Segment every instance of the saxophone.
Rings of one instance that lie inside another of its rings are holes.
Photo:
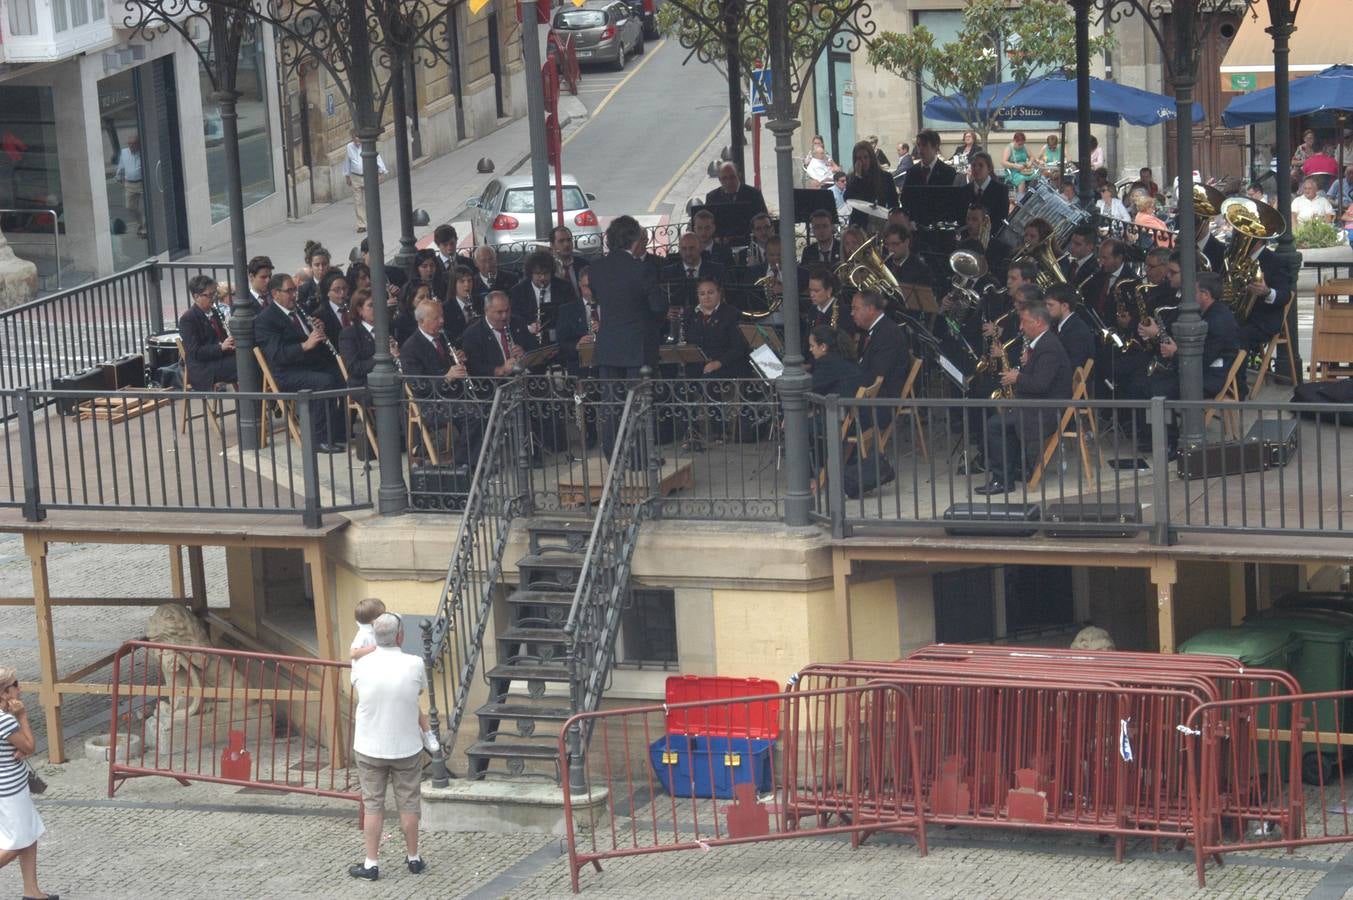
[[[1023,334],[1017,336],[1002,344],[998,336],[992,338],[989,355],[999,347],[1000,351],[999,356],[995,361],[998,379],[1012,369],[1008,356],[1009,352],[1016,343],[1024,340]],[[1014,399],[1014,386],[1001,384],[990,394],[990,399],[994,400],[1005,399]]]

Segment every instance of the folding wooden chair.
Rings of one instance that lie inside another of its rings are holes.
[[[403,384],[408,408],[406,419],[406,442],[411,462],[418,454],[417,449],[420,445],[426,453],[427,461],[433,465],[440,465],[440,454],[433,430],[429,429],[426,419],[422,415],[418,403],[408,383]],[[451,424],[449,419],[445,427],[446,445],[449,451],[453,449]]]
[[[1261,388],[1267,376],[1278,346],[1286,346],[1285,355],[1292,383],[1295,387],[1299,380],[1294,353],[1294,346],[1291,339],[1287,316],[1288,309],[1284,307],[1282,325],[1278,333],[1273,336],[1265,346],[1258,371],[1247,395],[1249,400],[1257,399]],[[1295,302],[1295,292],[1288,303]]]
[[[346,411],[351,421],[351,415],[355,413],[364,430],[372,458],[379,459],[378,448],[371,419],[371,415],[364,404],[357,401],[351,393],[345,400]],[[349,373],[341,356],[335,356],[336,361],[344,384],[347,385],[349,381]]]
[[[1046,441],[1035,469],[1027,483],[1027,489],[1032,492],[1041,481],[1045,471],[1060,447],[1063,440],[1069,438],[1077,441],[1083,474],[1089,485],[1094,486],[1096,474],[1090,463],[1086,442],[1086,432],[1079,414],[1082,408],[1078,408],[1077,404],[1086,401],[1088,364],[1073,373],[1071,405],[1066,408],[1061,415],[1057,429]]]
[[[294,401],[276,399],[265,399],[262,404],[262,414],[263,426],[260,430],[260,447],[266,446],[273,430],[269,417],[270,406],[277,411],[285,418],[286,426],[296,444],[302,443],[300,428]],[[263,393],[281,393],[261,348],[255,347],[253,352],[260,369]]]
[[[224,440],[224,428],[220,420],[222,414],[221,399],[209,396],[203,397],[203,412],[195,415],[191,411],[192,398],[187,398],[182,401],[179,434],[185,434],[192,418],[207,418],[214,427],[223,442]],[[179,356],[183,391],[193,391],[190,382],[186,349],[180,337],[175,339]],[[233,390],[235,386],[230,382],[219,382],[212,385],[211,391],[215,393]]]
[[[845,451],[861,450],[862,458],[868,458],[868,447],[872,442],[876,428],[872,427],[860,435],[853,434],[857,417],[857,408],[851,406],[842,421],[839,436]],[[875,399],[881,389],[883,378],[877,377],[871,386],[857,388],[855,399]],[[826,461],[824,452],[824,458],[821,462],[816,483],[818,490],[826,483]],[[843,461],[850,456],[849,452],[843,452]],[[868,441],[861,440],[866,433],[870,435]]]
[[[879,436],[879,452],[886,450],[898,420],[903,417],[909,417],[913,420],[917,446],[924,460],[929,461],[928,451],[921,410],[914,406],[903,405],[898,407],[893,418]],[[900,399],[904,402],[916,399],[915,386],[923,365],[921,359],[914,359],[908,375],[900,394]]]
[[[1249,354],[1243,349],[1238,352],[1228,372],[1226,380],[1221,390],[1213,399],[1217,402],[1232,402],[1237,403],[1241,401],[1238,384],[1238,377]],[[1238,439],[1240,435],[1239,423],[1240,419],[1239,412],[1232,407],[1222,411],[1224,437],[1228,439]],[[1205,413],[1204,428],[1209,424],[1214,416],[1218,414],[1218,408],[1208,408]]]

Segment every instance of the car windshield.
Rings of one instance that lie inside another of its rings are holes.
[[[505,196],[502,212],[512,214],[534,212],[534,199],[532,189],[528,187],[509,190]],[[582,191],[577,186],[564,186],[563,191],[564,210],[586,209],[587,205]],[[556,194],[552,185],[550,192],[552,205]]]
[[[605,11],[585,10],[572,10],[563,12],[556,16],[555,23],[555,28],[572,29],[582,29],[602,26],[606,24],[606,15]]]

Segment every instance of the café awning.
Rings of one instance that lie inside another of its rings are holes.
[[[1290,39],[1290,72],[1293,79],[1322,71],[1335,63],[1346,62],[1348,54],[1346,29],[1335,23],[1346,23],[1350,12],[1348,0],[1302,0],[1295,21],[1296,28]],[[1265,30],[1271,25],[1267,5],[1258,2],[1245,14],[1220,68],[1221,91],[1231,93],[1241,93],[1272,86],[1274,69],[1272,37]]]

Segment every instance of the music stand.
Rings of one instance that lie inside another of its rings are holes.
[[[903,283],[899,285],[902,294],[904,306],[909,312],[931,315],[938,315],[940,311],[935,299],[934,289],[922,285]]]
[[[559,348],[557,344],[550,344],[529,352],[517,361],[520,366],[528,370],[534,367],[544,365],[557,355]]]
[[[838,221],[835,198],[831,189],[794,189],[794,223],[810,224],[812,215],[816,212],[821,211],[827,212],[831,217],[834,224]]]
[[[908,185],[903,188],[901,205],[917,228],[933,230],[942,225],[960,225],[965,221],[967,209],[973,196],[970,186],[936,185]]]
[[[707,362],[709,360],[699,346],[692,344],[672,344],[659,347],[660,359],[660,365],[687,365]]]
[[[751,219],[760,212],[760,207],[754,203],[743,201],[719,203],[694,206],[691,210],[692,219],[700,210],[708,210],[714,215],[716,224],[715,239],[737,239],[745,241],[751,230]]]
[[[738,325],[750,349],[755,351],[759,346],[767,345],[781,358],[784,354],[784,346],[780,335],[772,328],[758,324],[744,322]]]

